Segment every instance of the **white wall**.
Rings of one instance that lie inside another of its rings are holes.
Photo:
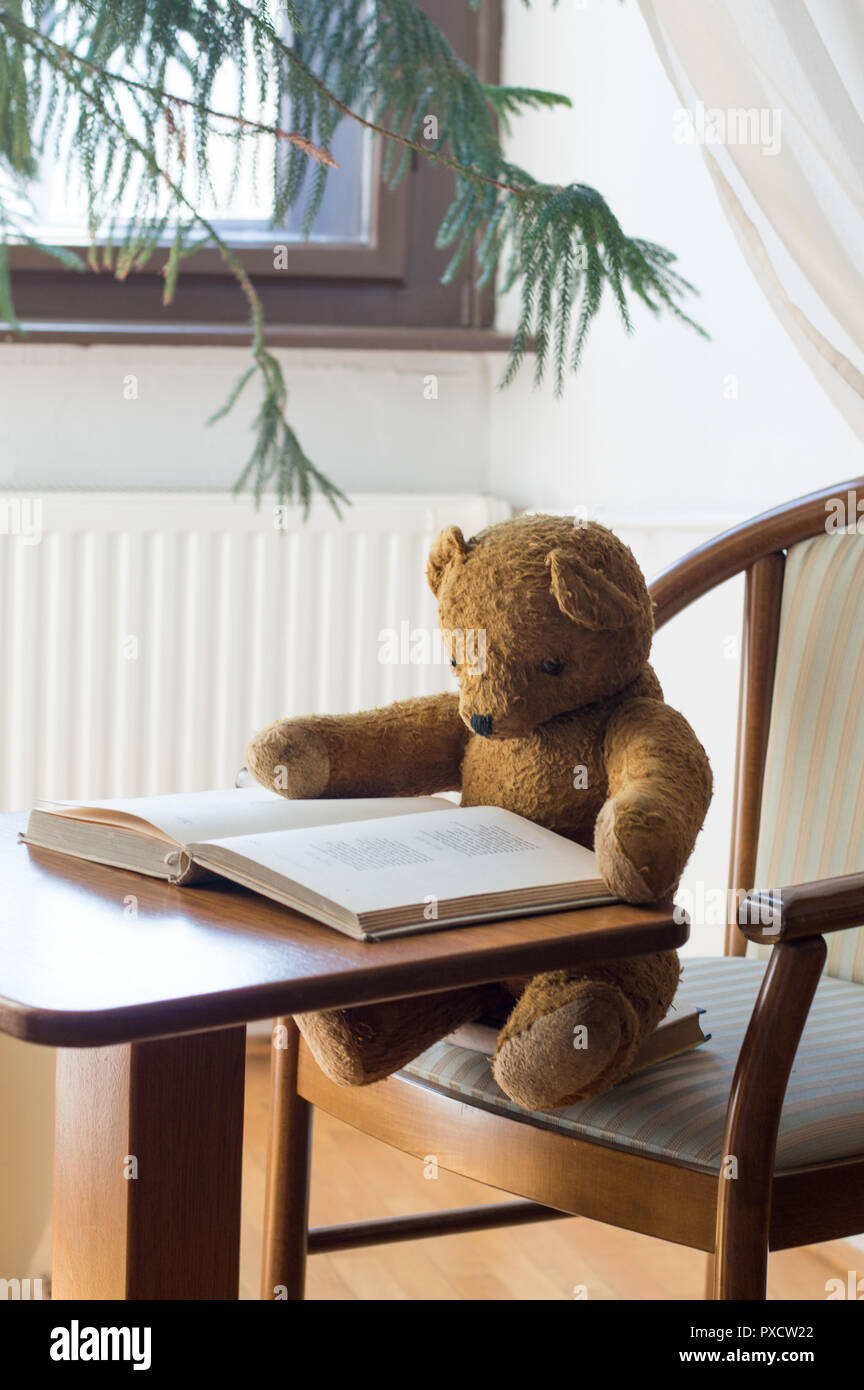
[[[260,396],[253,380],[230,416],[207,429],[204,422],[220,406],[249,360],[243,348],[204,347],[31,345],[0,343],[0,487],[53,488],[77,487],[176,490],[231,488],[245,464],[251,445],[250,425]],[[489,365],[483,354],[317,350],[280,352],[289,387],[291,420],[311,458],[345,491],[485,491],[487,485]],[[424,397],[424,378],[431,373],[438,377],[438,399]],[[136,377],[137,397],[128,398],[127,378]]]
[[[679,270],[702,291],[688,308],[712,336],[709,344],[671,320],[636,311],[636,333],[628,339],[609,305],[589,342],[583,370],[561,403],[533,394],[527,376],[512,390],[492,398],[490,488],[533,506],[547,502],[563,508],[581,501],[619,508],[740,510],[744,514],[861,471],[860,447],[786,337],[753,278],[718,204],[699,147],[673,142],[673,114],[678,105],[636,4],[564,0],[555,9],[506,0],[504,81],[560,91],[573,99],[573,110],[530,114],[521,119],[510,147],[514,160],[542,179],[590,183],[606,197],[628,234],[659,242],[679,254]],[[727,399],[728,377],[737,378],[737,398]]]

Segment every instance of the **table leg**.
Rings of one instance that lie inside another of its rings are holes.
[[[267,1301],[277,1299],[300,1300],[304,1298],[305,1284],[313,1107],[296,1092],[300,1035],[293,1017],[277,1019],[271,1062],[271,1107],[265,1207],[261,1299]]]
[[[173,1038],[104,1048],[61,1050],[58,1054],[53,1208],[54,1262],[52,1297],[59,1299],[236,1299],[238,1294],[242,1137],[245,1066],[245,1026]]]

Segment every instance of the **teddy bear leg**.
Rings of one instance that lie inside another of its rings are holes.
[[[340,1085],[357,1086],[372,1083],[396,1071],[448,1033],[489,1010],[500,1006],[505,993],[502,987],[493,983],[456,990],[362,1006],[296,1015],[296,1022],[318,1065],[331,1080]]]
[[[664,1016],[674,996],[681,970],[676,953],[670,952],[599,963],[583,971],[554,971],[532,978],[500,1034],[492,1070],[500,1088],[519,1105],[532,1111],[562,1108],[606,1091],[627,1074],[641,1043]]]

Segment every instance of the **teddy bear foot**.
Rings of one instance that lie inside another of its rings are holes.
[[[400,1068],[450,1032],[489,1010],[502,1009],[502,1002],[511,999],[499,984],[488,984],[375,1004],[296,1015],[296,1022],[320,1069],[339,1086],[363,1086],[381,1080]]]
[[[502,1091],[521,1107],[532,1111],[563,1108],[607,1089],[628,1069],[640,1034],[636,1011],[616,986],[592,980],[556,979],[547,975],[532,981],[503,1030],[493,1063],[493,1074]],[[539,984],[544,985],[542,1001],[537,998]],[[538,1005],[542,1002],[545,1011],[538,1016]]]

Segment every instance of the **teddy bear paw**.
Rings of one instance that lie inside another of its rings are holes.
[[[629,809],[622,812],[611,797],[602,807],[595,823],[595,851],[600,872],[604,881],[616,896],[629,903],[655,902],[664,895],[664,885],[658,881],[664,870],[652,862],[651,855],[655,852],[663,830],[651,825],[648,836],[632,825]]]
[[[617,989],[594,982],[576,987],[574,997],[520,1027],[519,1004],[503,1033],[493,1063],[493,1076],[505,1095],[527,1110],[547,1110],[565,1107],[609,1088],[626,1068],[634,1034],[632,1011]]]
[[[258,782],[290,799],[309,799],[321,796],[326,792],[330,778],[330,760],[324,740],[312,730],[290,720],[282,720],[272,724],[255,735],[249,744],[246,753],[247,766]]]

